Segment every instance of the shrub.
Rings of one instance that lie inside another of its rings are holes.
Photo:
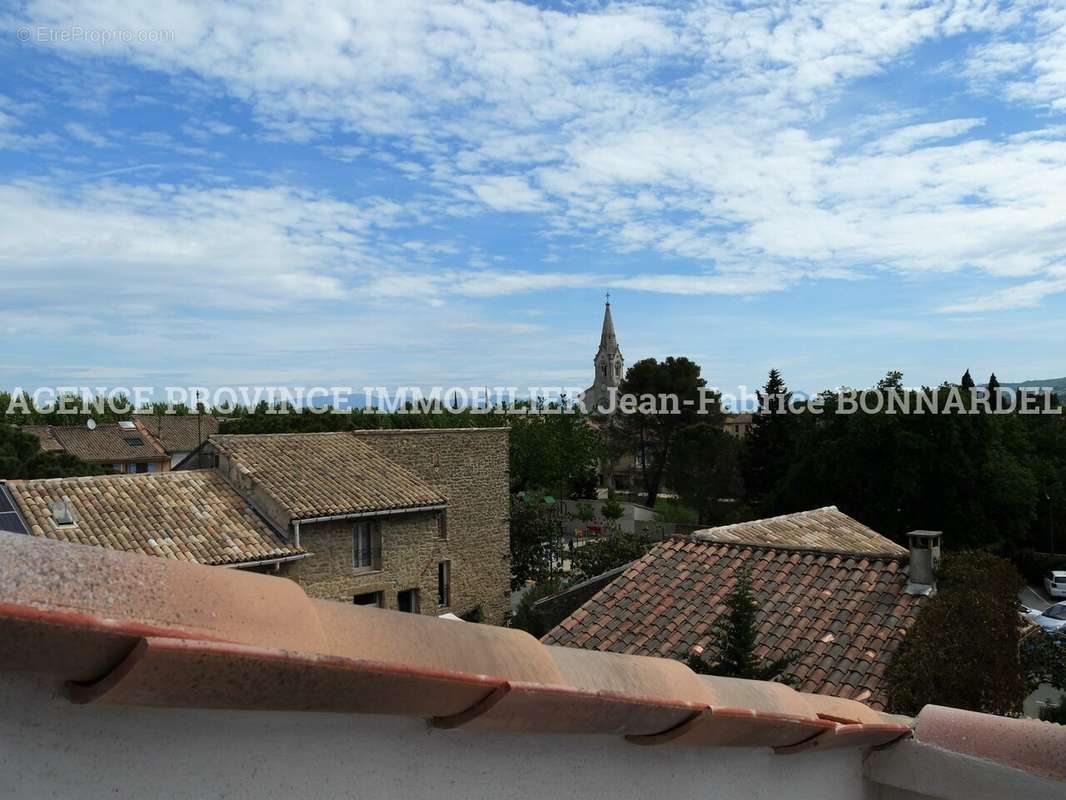
[[[1009,561],[981,552],[966,552],[947,556],[944,561],[940,583],[940,592],[925,603],[918,619],[907,635],[887,673],[889,704],[893,711],[915,715],[926,703],[997,714],[1019,713],[1027,691],[1019,651],[1019,623],[1016,595],[1024,583]]]

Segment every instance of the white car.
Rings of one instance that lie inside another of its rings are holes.
[[[1053,598],[1060,597],[1066,597],[1066,570],[1054,570],[1046,574],[1043,580],[1045,588],[1049,596]]]
[[[1058,603],[1041,612],[1028,616],[1032,621],[1041,627],[1044,631],[1051,632],[1061,631],[1066,632],[1066,603]]]

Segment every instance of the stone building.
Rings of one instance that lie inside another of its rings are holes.
[[[11,503],[13,520],[5,530],[169,558],[271,572],[293,579],[312,597],[432,615],[446,613],[501,624],[509,611],[508,442],[506,428],[367,431],[299,434],[215,435],[206,442],[194,462],[210,467],[123,478],[116,476],[7,482],[0,499]]]

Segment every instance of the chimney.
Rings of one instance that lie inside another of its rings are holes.
[[[909,566],[909,580],[906,590],[908,594],[931,595],[936,593],[936,574],[939,568],[942,531],[914,530],[907,534],[910,553]]]

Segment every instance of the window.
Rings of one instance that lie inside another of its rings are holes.
[[[438,538],[443,539],[447,538],[447,511],[440,511],[437,517]]]
[[[130,436],[126,437],[123,437],[126,444],[132,447],[139,447],[144,445],[144,440],[139,436]]]
[[[137,462],[129,464],[129,473],[144,473],[148,472],[148,462]]]
[[[400,612],[419,613],[419,589],[410,589],[408,590],[397,592],[397,607]]]
[[[69,527],[74,525],[75,521],[72,510],[67,500],[50,501],[48,505],[51,513],[53,522],[56,527]]]
[[[354,595],[353,600],[354,604],[359,605],[379,607],[383,607],[383,592],[368,592]]]
[[[450,606],[450,561],[443,561],[438,563],[438,606],[443,607]]]
[[[353,534],[353,567],[357,569],[380,569],[380,535],[377,523],[371,521],[355,523]]]

